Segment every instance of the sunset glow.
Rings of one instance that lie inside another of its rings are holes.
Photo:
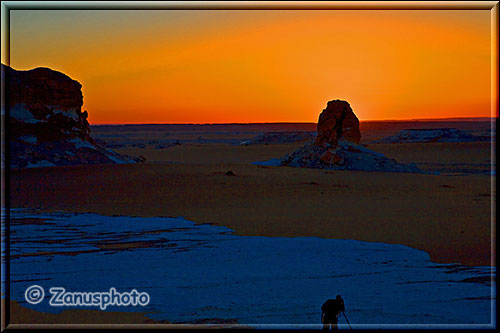
[[[14,69],[25,70],[42,66],[63,72],[83,85],[84,107],[89,113],[89,121],[94,124],[116,123],[216,123],[239,122],[315,122],[328,100],[341,99],[349,101],[360,120],[407,119],[457,117],[490,117],[491,71],[490,10],[310,10],[306,11],[254,10],[12,10],[10,16],[10,64]]]

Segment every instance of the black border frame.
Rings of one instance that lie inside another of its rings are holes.
[[[50,2],[36,1],[3,1],[1,5],[2,27],[2,60],[10,67],[10,10],[17,10],[198,10],[491,10],[491,106],[492,130],[495,126],[499,108],[499,50],[499,15],[499,1],[343,1],[189,1],[150,1],[142,3],[138,1],[87,1],[83,2],[73,1]],[[2,79],[1,86],[1,102],[5,109],[5,114],[2,118],[1,131],[1,148],[4,158],[2,162],[1,177],[1,203],[4,214],[1,223],[5,225],[5,245],[2,241],[2,246],[5,250],[6,263],[2,262],[2,278],[5,278],[5,298],[2,298],[1,325],[1,331],[15,329],[40,329],[44,330],[61,329],[190,329],[210,328],[206,325],[164,324],[10,324],[10,265],[9,261],[10,253],[10,201],[9,197],[10,181],[10,149],[8,144],[10,137],[9,127],[5,125],[9,113],[9,94],[8,87]],[[496,220],[495,201],[492,196],[491,205],[491,265],[495,267],[496,259]],[[492,141],[492,170],[496,170],[496,143]],[[495,307],[493,307],[491,329],[496,329]],[[491,190],[496,189],[496,183],[492,177]],[[2,72],[6,81],[8,81],[8,71]],[[474,329],[489,329],[489,327],[475,327]],[[279,325],[273,329],[286,328]],[[234,328],[234,324],[227,327]]]

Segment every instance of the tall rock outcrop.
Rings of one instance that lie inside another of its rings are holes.
[[[348,102],[340,100],[334,100],[328,102],[326,107],[320,115],[317,127],[317,134],[316,138],[313,142],[309,143],[292,153],[287,155],[280,159],[280,164],[284,166],[302,167],[328,169],[374,171],[391,172],[421,172],[414,164],[401,164],[381,154],[359,145],[361,137],[359,126],[359,121],[350,106]]]
[[[338,142],[341,138],[356,143],[360,143],[361,135],[359,128],[359,121],[347,101],[339,100],[332,100],[327,103],[327,107],[321,112],[317,126],[317,134],[315,144],[319,146],[326,144],[329,144],[336,148]]]
[[[90,135],[90,127],[87,119],[88,115],[87,111],[80,111],[83,104],[83,96],[81,90],[81,84],[62,73],[46,68],[37,68],[26,71],[18,71],[2,64],[2,80],[5,84],[6,94],[5,102],[8,106],[2,104],[2,113],[8,122],[10,146],[10,167],[19,168],[43,166],[58,166],[84,164],[109,163],[122,163],[133,162],[130,158],[122,156],[98,145]]]

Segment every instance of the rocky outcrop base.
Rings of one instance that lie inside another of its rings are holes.
[[[391,172],[422,172],[413,164],[399,164],[396,160],[388,158],[382,154],[375,152],[355,143],[341,139],[335,148],[330,145],[320,146],[313,144],[308,144],[289,154],[280,159],[280,165],[285,166],[313,168],[339,170],[353,170],[368,171]]]

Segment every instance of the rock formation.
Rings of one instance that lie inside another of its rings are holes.
[[[327,103],[327,107],[321,112],[317,126],[317,136],[315,142],[316,145],[321,146],[325,144],[329,144],[333,147],[336,147],[338,142],[342,138],[355,143],[359,143],[361,138],[358,119],[352,110],[348,102],[341,100],[332,100]]]
[[[122,156],[98,145],[90,135],[90,127],[87,119],[88,115],[87,111],[80,111],[83,104],[83,96],[81,90],[81,84],[62,73],[46,68],[37,68],[26,71],[18,71],[2,64],[2,80],[5,84],[6,94],[5,105],[2,105],[2,115],[6,116],[9,128],[10,154],[10,167],[15,168],[104,163],[122,163],[133,162],[130,158]]]
[[[454,128],[439,128],[437,129],[406,129],[401,131],[395,135],[391,136],[372,142],[373,143],[417,143],[440,142],[467,142],[490,141],[490,137],[476,136]]]
[[[290,154],[280,159],[280,165],[298,167],[330,169],[353,170],[395,172],[419,172],[419,169],[413,164],[401,164],[392,159],[386,157],[382,154],[370,150],[359,144],[361,137],[359,126],[359,121],[346,101],[336,100],[329,102],[320,115],[317,127],[317,136],[314,142],[309,143]]]

